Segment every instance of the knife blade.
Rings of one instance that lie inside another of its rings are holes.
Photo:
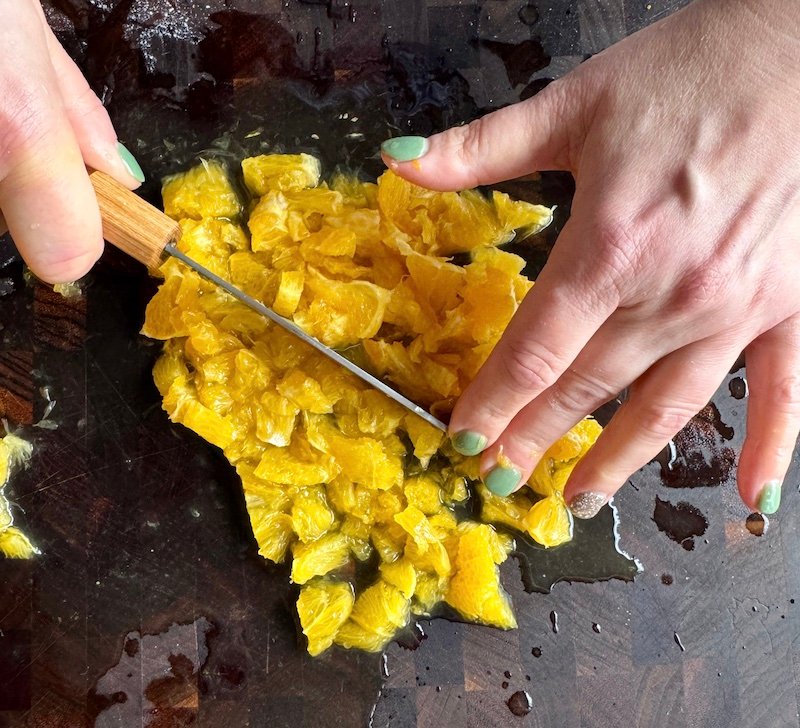
[[[373,387],[440,430],[446,432],[447,428],[445,424],[421,407],[345,357],[306,332],[292,321],[281,316],[256,299],[231,284],[182,252],[173,244],[169,244],[164,247],[164,252],[180,261],[204,278],[217,286],[239,301],[296,336]]]

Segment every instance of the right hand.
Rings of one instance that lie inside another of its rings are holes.
[[[106,172],[131,189],[138,187],[144,179],[138,164],[119,142],[106,110],[47,25],[39,0],[0,0],[0,116],[0,208],[20,253],[33,272],[43,280],[54,283],[72,281],[84,275],[98,259],[103,248],[100,214],[86,166]]]
[[[481,454],[481,471],[490,490],[502,497],[522,486],[553,442],[588,414],[627,387],[630,393],[590,451],[574,469],[563,493],[575,516],[591,517],[709,401],[742,350],[746,350],[749,391],[747,430],[738,467],[738,486],[744,503],[752,510],[775,513],[800,428],[800,238],[800,4],[797,0],[699,0],[608,49],[528,100],[428,139],[394,140],[383,147],[387,163],[408,180],[434,189],[455,190],[512,178],[541,169],[569,170],[577,183],[571,214],[535,284],[480,371],[461,396],[450,419],[450,431],[463,454]]]

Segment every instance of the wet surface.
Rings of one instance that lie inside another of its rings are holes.
[[[746,379],[740,376],[732,378],[729,382],[729,391],[731,396],[738,400],[744,399],[748,394],[748,387]]]
[[[749,533],[755,536],[760,537],[766,534],[769,526],[769,521],[766,515],[758,513],[753,513],[747,516],[745,524]]]
[[[512,555],[519,565],[525,589],[530,592],[548,593],[558,581],[581,581],[586,582],[613,579],[632,580],[641,569],[641,565],[623,550],[619,542],[618,525],[618,512],[612,504],[602,508],[598,515],[588,520],[574,519],[574,539],[570,542],[555,549],[546,549],[523,537],[516,537],[516,548]]]
[[[653,515],[653,520],[659,529],[670,539],[681,545],[685,550],[690,551],[695,548],[695,538],[704,535],[708,527],[708,520],[697,508],[686,502],[673,503],[656,497],[656,503]]]
[[[678,433],[668,448],[659,458],[663,483],[672,488],[688,488],[713,487],[729,483],[733,475],[736,462],[736,451],[728,443],[733,439],[734,433],[733,428],[723,421],[719,408],[712,402],[699,413],[690,426]]]
[[[525,691],[517,691],[508,699],[507,704],[509,709],[514,715],[519,717],[527,715],[531,710],[533,706],[531,696]]]
[[[97,727],[124,725],[173,726],[189,722],[199,703],[199,674],[208,657],[208,638],[214,627],[208,620],[201,616],[196,622],[185,625],[173,625],[160,634],[152,635],[133,632],[125,636],[122,652],[117,663],[100,677],[87,698],[89,717]]]

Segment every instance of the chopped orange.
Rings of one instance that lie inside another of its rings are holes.
[[[492,195],[492,201],[498,215],[499,220],[504,229],[520,231],[522,238],[538,232],[548,226],[552,220],[552,209],[522,201],[514,201],[506,194],[494,191]]]
[[[162,188],[162,195],[166,214],[176,219],[187,218],[197,219],[206,218],[234,218],[239,214],[241,207],[237,196],[222,165],[217,162],[205,162],[185,173],[168,178]]]
[[[263,501],[259,496],[247,494],[245,499],[254,535],[259,546],[259,553],[267,559],[279,564],[284,559],[289,546],[295,537],[291,519],[287,514],[262,506]]]
[[[279,191],[312,187],[318,184],[320,173],[320,165],[318,159],[306,154],[293,155],[279,154],[271,154],[245,159],[242,163],[245,185],[254,196],[261,197],[273,190]]]
[[[406,599],[411,599],[416,588],[417,574],[412,563],[408,559],[402,559],[392,562],[382,562],[379,568],[383,580],[389,584],[397,588]]]
[[[507,629],[516,627],[516,620],[511,609],[510,599],[499,583],[499,572],[497,565],[505,560],[506,553],[495,532],[489,525],[470,525],[462,529],[457,544],[457,553],[455,559],[455,573],[445,593],[445,601],[452,606],[467,619]]]
[[[356,648],[368,651],[380,651],[396,631],[408,622],[409,614],[409,601],[398,589],[382,580],[369,587],[357,597],[349,619],[341,628],[335,638],[335,642],[346,648]]]
[[[347,537],[340,533],[333,532],[325,535],[312,542],[296,544],[293,551],[293,559],[291,575],[292,581],[297,584],[304,584],[313,577],[327,574],[345,565],[349,559],[350,551]]]
[[[354,598],[352,586],[347,582],[319,580],[307,584],[301,589],[297,604],[297,608],[302,630],[308,640],[308,651],[310,655],[315,656],[323,652],[331,646],[338,630],[348,618],[353,608]]]
[[[335,522],[335,515],[327,503],[325,492],[321,486],[314,486],[301,489],[294,498],[294,502],[291,511],[292,525],[294,530],[301,542],[306,543],[313,542],[328,532]]]
[[[565,435],[553,444],[547,452],[547,455],[557,461],[569,461],[581,457],[587,452],[597,439],[603,429],[595,419],[587,418],[580,422]]]
[[[165,280],[147,308],[143,333],[166,342],[153,376],[169,415],[221,448],[240,476],[254,536],[263,557],[279,563],[292,553],[291,579],[301,586],[297,609],[311,655],[335,645],[374,651],[381,649],[413,615],[430,615],[444,599],[466,619],[510,629],[516,623],[497,568],[513,547],[512,533],[523,533],[550,548],[571,538],[571,520],[561,493],[573,468],[597,438],[601,427],[587,419],[550,448],[524,490],[500,499],[478,484],[483,519],[509,530],[503,534],[467,518],[455,505],[467,502],[479,477],[479,459],[459,456],[443,434],[270,321],[237,302],[174,260],[167,260],[156,272]],[[516,235],[529,235],[550,222],[552,210],[498,194],[440,193],[417,187],[388,171],[374,184],[341,174],[320,183],[320,162],[311,156],[270,154],[243,161],[241,169],[250,200],[240,200],[222,165],[209,162],[165,182],[165,207],[182,225],[181,249],[326,344],[339,349],[445,420],[455,402],[479,370],[532,285],[522,274],[524,260],[496,247]],[[357,562],[378,564],[373,585],[358,591],[344,580]],[[456,265],[449,256],[469,252],[467,265]]]
[[[248,222],[251,234],[251,244],[253,252],[260,252],[273,251],[281,246],[292,242],[292,238],[289,233],[289,224],[288,217],[289,205],[284,195],[279,192],[272,192],[262,197],[251,213]]]
[[[420,510],[423,514],[431,516],[442,510],[442,489],[438,482],[429,474],[413,477],[405,479],[404,490],[407,499],[410,505]]]
[[[560,496],[553,495],[544,498],[533,505],[523,520],[527,531],[534,540],[546,547],[555,547],[572,539],[572,517],[563,500]]]
[[[333,280],[318,274],[309,277],[306,282],[309,299],[308,307],[294,314],[294,321],[305,330],[333,348],[340,348],[358,343],[375,335],[381,326],[389,295],[387,290],[365,281],[344,282]]]
[[[429,545],[437,541],[436,537],[424,513],[414,506],[408,506],[407,508],[394,516],[394,520],[411,536],[421,553],[425,553]]]

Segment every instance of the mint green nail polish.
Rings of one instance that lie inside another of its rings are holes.
[[[131,153],[121,142],[117,142],[117,150],[129,174],[142,184],[145,180],[145,176],[139,164],[135,158]]]
[[[427,138],[419,136],[404,136],[387,140],[382,143],[381,148],[384,153],[399,162],[406,162],[415,160],[420,158],[426,154],[429,148],[429,143]]]
[[[484,481],[489,490],[496,495],[504,497],[510,495],[516,488],[519,484],[521,477],[521,472],[517,469],[513,467],[506,467],[498,465],[490,471],[484,479]]]
[[[454,449],[459,453],[466,456],[473,456],[478,454],[484,450],[488,443],[488,439],[479,433],[467,430],[463,430],[453,435],[451,439]]]
[[[781,497],[781,482],[776,480],[766,482],[760,494],[758,504],[758,510],[763,514],[774,514],[779,508]]]

